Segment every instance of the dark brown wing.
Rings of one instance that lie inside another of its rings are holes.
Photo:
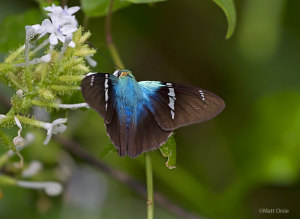
[[[124,120],[121,121],[118,114],[116,109],[109,124],[106,124],[106,130],[117,149],[120,156],[125,156],[127,155],[133,158],[144,152],[156,149],[167,141],[168,137],[172,134],[172,132],[163,130],[157,123],[149,109],[145,106],[144,109],[136,122],[132,122],[128,128],[127,128]]]
[[[174,83],[161,83],[166,86],[159,87],[155,94],[150,97],[152,109],[151,110],[157,122],[161,128],[167,131],[171,131],[180,127],[202,122],[211,119],[220,113],[225,107],[225,103],[221,98],[214,94],[210,92],[200,88],[194,86],[182,84]]]
[[[115,100],[114,87],[118,79],[114,75],[106,73],[91,73],[86,76],[83,80],[81,84],[81,88],[82,94],[86,102],[101,115],[104,119],[105,123],[109,123],[112,118],[112,114]]]

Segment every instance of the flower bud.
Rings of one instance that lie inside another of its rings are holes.
[[[16,93],[17,97],[22,98],[24,94],[23,90],[19,89]]]
[[[14,145],[17,146],[24,146],[25,142],[25,140],[22,136],[18,136],[14,138],[13,141]]]

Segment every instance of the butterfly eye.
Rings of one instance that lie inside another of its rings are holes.
[[[121,71],[120,70],[116,70],[113,74],[114,76],[119,77],[121,75]]]

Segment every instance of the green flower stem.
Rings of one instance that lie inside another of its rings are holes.
[[[14,52],[9,55],[5,60],[4,63],[10,63],[12,62],[24,51],[25,47],[24,45],[22,46]]]
[[[31,52],[30,52],[29,56],[30,54],[30,56],[36,53],[47,45],[49,44],[49,39],[45,39],[47,40],[43,41],[43,43],[42,43]]]
[[[6,175],[1,175],[0,173],[0,185],[9,186],[13,185],[17,185],[17,180],[13,178]]]
[[[82,80],[85,76],[86,75],[71,76],[73,75],[68,76],[70,75],[65,75],[63,76],[59,76],[58,79],[63,82],[73,82],[82,81]]]
[[[13,73],[8,73],[7,76],[14,85],[18,88],[26,92],[27,92],[27,89],[19,84],[16,77]]]
[[[151,157],[151,152],[147,152],[145,155],[146,169],[147,193],[148,198],[147,203],[147,207],[148,205],[147,212],[147,218],[149,219],[153,219],[154,213],[154,209],[153,188],[152,164]],[[125,67],[121,59],[116,47],[113,42],[111,31],[112,10],[114,0],[110,0],[110,3],[108,13],[106,19],[106,39],[108,48],[115,64],[120,67],[120,68],[125,69]]]
[[[60,92],[61,90],[61,92],[70,91],[80,90],[80,87],[79,86],[75,86],[61,85],[51,85],[50,87],[52,90]]]
[[[0,168],[2,168],[4,164],[8,161],[10,157],[8,153],[6,153],[0,156]]]
[[[31,99],[31,104],[42,107],[55,108],[59,108],[59,104],[52,102],[46,102],[38,100],[34,100],[36,99],[32,100]]]
[[[88,104],[86,103],[70,104],[59,104],[51,102],[46,102],[38,100],[33,100],[32,99],[31,104],[42,107],[46,107],[60,109],[58,108],[65,109],[73,109],[84,108],[88,108]]]
[[[57,61],[59,62],[62,58],[66,51],[70,42],[72,41],[72,37],[68,36],[65,38],[65,41],[62,48]]]
[[[30,44],[30,38],[26,36],[25,47],[25,63],[27,64],[29,60],[29,56]]]
[[[145,155],[146,169],[147,188],[147,197],[148,195],[147,204],[147,219],[153,219],[154,215],[154,207],[153,190],[153,176],[152,165],[151,156],[151,152],[147,152]]]
[[[114,61],[116,64],[118,66],[123,69],[125,68],[123,63],[120,57],[116,47],[112,41],[109,45],[108,43],[108,48]]]
[[[20,122],[28,125],[34,126],[40,128],[45,128],[47,125],[47,123],[43,122],[37,120],[22,116],[18,115],[16,117],[18,118]]]
[[[91,36],[91,34],[88,30],[88,32],[84,33],[83,37],[82,35],[78,43],[81,44],[85,43],[90,36]]]

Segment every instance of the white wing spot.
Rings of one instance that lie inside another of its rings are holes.
[[[175,113],[172,109],[171,112],[172,119],[174,119],[175,115]]]
[[[169,103],[168,105],[171,110],[171,116],[173,120],[175,117],[175,102],[176,98],[175,95],[175,91],[172,84],[170,83],[166,83],[167,88],[168,86],[169,92],[168,94],[169,98]]]
[[[176,97],[175,96],[174,88],[169,88],[169,92],[168,95],[172,97]]]
[[[113,75],[117,77],[118,77],[118,74],[119,70],[115,70],[117,71],[114,71]]]
[[[169,98],[170,101],[168,105],[172,111],[173,109],[174,111],[174,100],[171,98]]]
[[[107,111],[107,106],[108,104],[107,103],[109,98],[108,93],[108,87],[109,89],[108,80],[108,74],[106,74],[105,77],[104,88],[105,86],[105,104],[106,102],[105,107],[105,111]]]
[[[95,76],[93,74],[91,78],[90,84],[91,88],[94,84],[94,80]]]
[[[202,101],[205,101],[205,96],[203,91],[201,90],[199,90],[199,92],[201,96]]]
[[[97,74],[97,73],[92,72],[87,74],[85,75],[88,76],[89,76]]]

